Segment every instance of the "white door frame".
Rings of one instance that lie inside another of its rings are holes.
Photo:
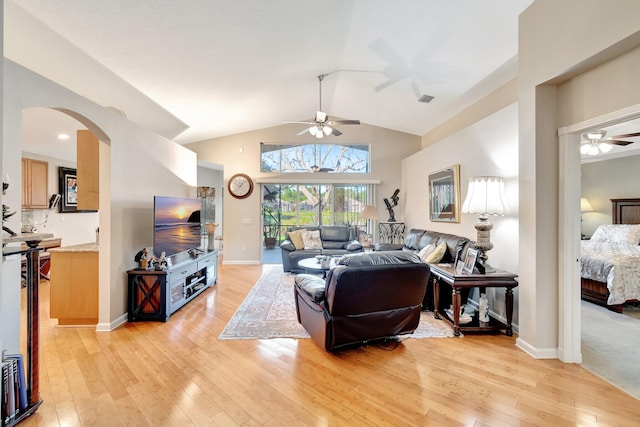
[[[558,358],[565,363],[582,363],[581,342],[581,306],[580,265],[579,261],[580,253],[580,211],[581,171],[579,147],[580,141],[580,134],[587,130],[617,124],[640,117],[640,104],[559,129],[559,211],[558,215],[559,235],[559,278],[559,305]]]

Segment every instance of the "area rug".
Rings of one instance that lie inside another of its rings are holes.
[[[640,399],[640,349],[640,320],[624,314],[616,313],[591,303],[582,300],[581,304],[582,310],[582,366],[588,370],[636,398]]]
[[[282,272],[282,265],[265,266],[265,271],[235,313],[218,338],[222,340],[293,338],[311,338],[305,330],[298,322],[296,317],[294,291],[294,279],[295,275]],[[444,338],[453,337],[453,329],[447,321],[434,319],[432,312],[422,312],[419,327],[413,334],[402,335],[401,338]]]

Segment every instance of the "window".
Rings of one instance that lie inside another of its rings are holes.
[[[367,184],[263,184],[263,212],[269,212],[268,217],[263,218],[263,224],[272,226],[273,218],[279,218],[280,223],[278,233],[273,233],[273,229],[263,231],[278,235],[280,241],[286,238],[286,232],[289,228],[297,226],[329,224],[327,225],[338,225],[343,224],[357,227],[360,233],[372,233],[372,230],[366,230],[366,221],[359,216],[365,205],[370,204],[373,199],[373,185]]]
[[[296,173],[322,172],[337,173],[369,173],[369,146],[360,144],[345,145],[331,144],[306,144],[302,145],[286,144],[273,144],[261,143],[261,172]]]

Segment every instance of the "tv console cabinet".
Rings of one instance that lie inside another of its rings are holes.
[[[218,250],[211,250],[195,254],[183,253],[175,255],[170,258],[170,266],[163,270],[150,270],[134,269],[128,271],[128,321],[134,321],[149,320],[168,321],[171,315],[192,300],[206,289],[217,282]]]

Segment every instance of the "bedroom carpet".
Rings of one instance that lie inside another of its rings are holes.
[[[296,317],[294,291],[294,275],[287,273],[283,273],[281,265],[265,266],[264,272],[235,313],[218,338],[222,340],[290,338],[309,338],[308,334],[298,322]],[[414,333],[400,336],[400,338],[444,338],[453,337],[453,330],[449,323],[443,320],[435,320],[431,312],[422,312],[420,324]]]
[[[582,301],[582,349],[583,367],[636,398],[640,399],[640,339],[640,319],[635,317],[639,309],[631,307],[628,311],[630,315],[616,313],[591,303]]]

